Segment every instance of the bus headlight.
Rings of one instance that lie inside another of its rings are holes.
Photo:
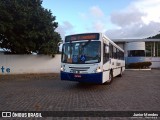
[[[65,68],[61,67],[61,71],[64,71],[64,69]]]
[[[64,65],[62,66],[61,67],[61,71],[65,71],[65,65]]]
[[[96,70],[97,73],[102,72],[102,71],[99,66]]]

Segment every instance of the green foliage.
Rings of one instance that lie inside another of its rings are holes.
[[[33,52],[40,54],[44,54],[53,55],[53,57],[55,53],[57,53],[58,46],[57,45],[58,43],[61,39],[60,34],[58,34],[55,30],[58,26],[58,22],[54,22],[56,17],[52,15],[51,11],[46,9],[41,6],[42,2],[41,0],[1,0],[0,3],[0,48],[4,48],[8,49],[14,54],[30,54]]]
[[[139,62],[135,63],[130,63],[128,66],[128,68],[138,69],[149,68],[150,65],[151,67],[152,63],[150,62]]]
[[[148,39],[160,39],[160,34],[157,34],[157,35],[147,38]]]

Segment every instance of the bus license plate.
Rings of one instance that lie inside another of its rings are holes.
[[[79,74],[75,74],[74,77],[76,78],[80,78],[83,77]]]

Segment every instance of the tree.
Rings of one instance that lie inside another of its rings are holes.
[[[0,3],[0,48],[4,48],[9,49],[11,53],[16,54],[30,54],[34,52],[38,54],[43,54],[54,55],[57,51],[58,47],[57,45],[61,38],[59,33],[55,32],[55,30],[58,26],[58,22],[55,22],[56,17],[52,15],[51,11],[46,9],[41,6],[42,2],[42,0],[1,0]]]
[[[157,34],[157,35],[147,38],[148,39],[160,39],[160,34]]]

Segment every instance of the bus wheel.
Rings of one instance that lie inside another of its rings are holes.
[[[119,73],[118,77],[122,77],[122,69],[121,67],[120,74]]]
[[[109,80],[104,83],[105,84],[110,85],[112,83],[113,79],[113,73],[114,72],[110,71],[109,76]]]

